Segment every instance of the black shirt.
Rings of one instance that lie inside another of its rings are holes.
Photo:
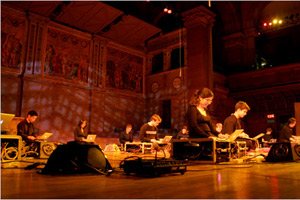
[[[129,132],[127,135],[126,131],[122,131],[120,134],[119,139],[120,143],[125,143],[127,141],[132,142],[133,140],[133,136],[132,132]]]
[[[32,123],[28,123],[26,119],[24,119],[24,120],[20,122],[17,126],[17,135],[20,135],[21,136],[23,140],[28,140],[27,136],[35,136],[34,131],[34,127]]]
[[[264,141],[268,141],[269,142],[272,138],[273,140],[273,135],[271,134],[265,134],[263,137]]]
[[[239,118],[238,120],[234,114],[230,115],[232,116],[227,117],[224,121],[224,123],[222,131],[223,134],[231,134],[237,129],[242,129],[241,123]]]
[[[147,123],[145,123],[145,124],[141,126],[140,131],[139,137],[142,142],[150,142],[152,138],[153,139],[154,139],[158,140],[158,136],[156,132],[156,134],[147,134],[146,131],[156,131],[157,133],[158,128],[153,126],[151,126]]]
[[[215,136],[214,134],[219,135],[213,126],[212,127],[210,115],[207,113],[207,115],[205,116],[201,114],[197,107],[193,105],[189,105],[188,112],[187,110],[187,115],[189,134],[189,138],[207,138],[211,136]]]
[[[74,140],[77,141],[82,141],[83,137],[84,138],[86,139],[88,134],[87,133],[84,128],[82,133],[80,126],[79,128],[78,126],[74,131]]]
[[[189,134],[187,133],[183,134],[182,131],[181,131],[177,133],[176,139],[182,139],[180,138],[188,139],[189,138]]]
[[[291,128],[287,125],[286,124],[280,132],[279,135],[279,142],[290,142],[290,138],[292,137],[293,129]]]

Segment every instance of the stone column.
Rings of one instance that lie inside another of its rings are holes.
[[[250,67],[251,67],[251,65],[255,63],[256,57],[255,41],[255,37],[259,36],[258,35],[258,32],[255,28],[251,28],[244,31],[246,47],[245,46],[244,52],[245,56],[244,57],[244,65]]]
[[[203,87],[207,87],[213,90],[213,72],[212,49],[212,33],[211,33],[214,21],[215,14],[208,9],[203,6],[200,6],[182,13],[184,24],[186,28],[187,33],[187,78],[188,98],[189,100],[195,90]]]
[[[226,58],[226,64],[229,66],[241,66],[243,62],[244,59],[242,58],[244,57],[243,50],[245,47],[245,43],[244,34],[241,32],[238,32],[222,37],[223,43],[224,41],[224,46]]]
[[[163,51],[163,71],[168,71],[170,68],[171,62],[171,58],[170,53],[171,55],[171,50],[167,49]]]
[[[42,17],[33,13],[29,13],[28,17],[29,23],[29,30],[27,47],[27,52],[25,74],[33,74],[37,75],[42,73],[43,72],[42,65],[43,67],[45,61],[44,58],[43,53],[46,48],[46,43],[47,33],[48,19],[44,17]]]
[[[152,72],[152,61],[153,55],[151,54],[147,54],[146,57],[146,66],[145,73],[144,73],[146,76],[151,74]]]

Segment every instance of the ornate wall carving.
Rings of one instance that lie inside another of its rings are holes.
[[[2,12],[1,15],[1,67],[6,68],[4,69],[13,71],[17,72],[20,72],[22,65],[23,65],[22,60],[25,39],[24,34],[26,26],[26,21],[25,19]]]
[[[107,47],[107,52],[106,75],[106,87],[109,87],[117,89],[133,91],[137,93],[143,93],[143,58],[138,56],[133,55],[128,53],[111,47]]]
[[[50,76],[61,77],[67,79],[75,80],[83,82],[88,82],[88,73],[90,61],[90,49],[91,41],[83,38],[78,37],[72,34],[55,29],[50,27],[48,30],[46,50],[45,55],[44,74]]]

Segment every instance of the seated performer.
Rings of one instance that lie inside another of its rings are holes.
[[[289,118],[288,122],[286,123],[282,129],[279,134],[279,142],[294,142],[296,138],[293,134],[293,131],[296,125],[296,119],[292,117],[293,118]]]
[[[235,112],[228,117],[224,120],[224,124],[222,132],[224,134],[229,134],[233,133],[236,129],[242,129],[241,120],[243,118],[247,115],[247,113],[250,109],[250,108],[246,102],[240,101],[236,103],[235,108]],[[240,137],[248,138],[249,137],[247,134],[243,133]]]
[[[20,135],[24,141],[28,142],[32,142],[37,138],[35,135],[34,130],[34,126],[33,124],[36,120],[38,116],[37,112],[33,110],[29,111],[26,118],[17,125],[17,135]]]
[[[235,112],[228,117],[224,120],[224,124],[222,132],[224,134],[228,134],[228,138],[236,129],[243,129],[241,122],[241,119],[245,117],[250,109],[250,108],[246,102],[240,101],[236,103],[235,108]],[[247,145],[249,147],[248,151],[249,150],[256,147],[252,144],[252,142],[249,138],[248,134],[244,133],[241,133],[237,139],[237,141],[246,141]]]
[[[275,140],[276,142],[276,139],[274,139],[272,132],[273,131],[272,128],[268,128],[267,127],[266,132],[265,134],[262,138],[263,147],[270,147],[271,140]]]
[[[120,133],[119,140],[122,146],[122,148],[123,148],[126,142],[132,142],[133,140],[133,135],[131,131],[132,131],[132,126],[131,124],[127,124],[126,126],[126,130],[125,130]]]
[[[189,134],[187,128],[187,126],[183,126],[182,130],[181,131],[177,133],[176,139],[188,139],[189,138]]]
[[[33,110],[31,110],[27,113],[27,117],[17,125],[17,135],[19,135],[21,136],[23,141],[24,141],[23,147],[26,147],[26,152],[30,152],[34,153],[33,156],[37,156],[38,155],[37,151],[38,149],[38,145],[36,141],[35,140],[39,138],[39,136],[35,136],[34,129],[34,124],[33,124],[36,120],[38,116],[37,112]]]
[[[218,137],[222,139],[226,139],[230,136],[228,134],[224,134],[222,133],[223,125],[222,123],[217,123],[216,126],[216,130],[218,133]]]
[[[189,103],[189,105],[187,113],[187,117],[189,132],[189,138],[204,138],[215,137],[218,133],[212,125],[210,116],[208,112],[207,108],[212,102],[214,95],[212,91],[210,89],[206,88],[202,88],[201,90],[195,90],[194,94]]]
[[[160,124],[162,120],[159,115],[155,114],[151,116],[150,122],[143,124],[140,129],[139,140],[140,138],[141,142],[156,142],[158,140],[158,136],[157,134],[158,128],[156,127]]]
[[[87,138],[88,133],[87,133],[85,129],[86,129],[87,125],[87,121],[83,119],[81,119],[78,124],[78,127],[75,128],[74,133],[74,138],[75,142],[80,143],[85,143],[85,141]]]

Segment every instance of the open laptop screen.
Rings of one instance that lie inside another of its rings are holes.
[[[1,113],[1,130],[2,130],[6,129],[8,125],[12,120],[15,116],[14,114]]]

